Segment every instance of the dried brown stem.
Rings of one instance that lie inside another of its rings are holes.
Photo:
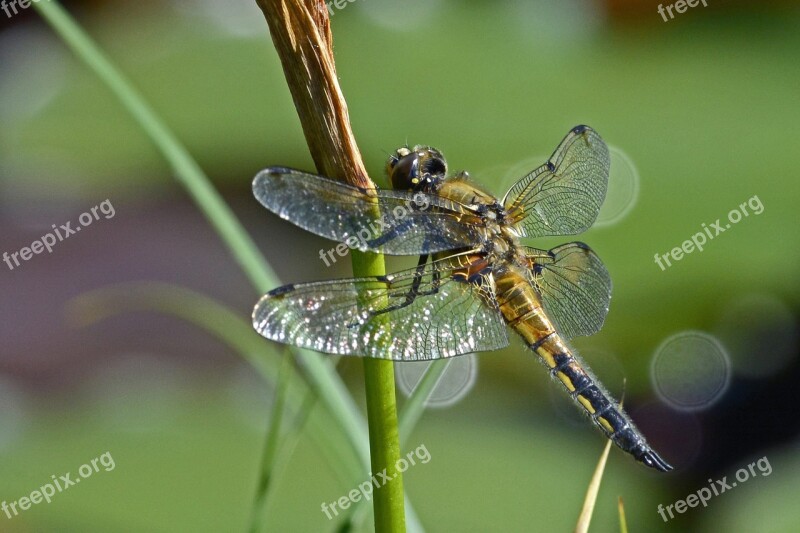
[[[294,101],[312,157],[320,174],[360,187],[374,187],[367,174],[350,125],[348,109],[337,78],[332,48],[332,36],[327,8],[323,0],[256,0],[267,20],[275,47],[280,57],[286,79]]]

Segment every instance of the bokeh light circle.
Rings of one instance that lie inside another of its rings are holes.
[[[651,379],[655,390],[661,400],[676,410],[685,411],[700,411],[713,405],[722,395],[728,387],[731,376],[731,362],[726,350],[716,338],[706,333],[698,331],[684,331],[669,337],[662,342],[653,355],[651,366]]]
[[[506,8],[508,20],[515,24],[521,36],[531,44],[536,46],[537,51],[546,51],[548,57],[556,57],[568,54],[572,50],[584,46],[603,30],[606,16],[605,9],[598,3],[591,0],[541,0],[534,2],[527,0],[517,0],[510,2],[504,2],[500,5]]]
[[[429,397],[425,403],[426,407],[447,407],[453,405],[465,397],[472,389],[477,378],[477,358],[473,353],[461,356],[454,357],[446,361],[447,366],[434,387]],[[400,389],[406,397],[410,396],[416,388],[431,362],[425,361],[423,362],[400,362],[395,365],[396,380]]]

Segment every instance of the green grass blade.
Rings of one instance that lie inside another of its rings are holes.
[[[261,465],[257,488],[252,507],[251,516],[251,532],[256,533],[266,530],[266,517],[265,512],[268,501],[269,491],[275,471],[275,464],[280,447],[279,443],[282,431],[282,425],[291,368],[291,360],[283,355],[281,363],[275,391],[273,407],[269,421],[261,461]]]
[[[33,3],[42,17],[99,78],[104,82],[150,137],[172,168],[178,180],[186,189],[227,246],[258,292],[263,293],[279,284],[277,278],[237,219],[212,186],[206,176],[184,147],[125,78],[111,63],[88,36],[56,1]],[[331,366],[317,354],[302,350],[293,350],[324,405],[347,435],[354,453],[364,468],[369,466],[366,423],[340,379]]]
[[[401,441],[403,445],[407,444],[413,430],[424,412],[425,404],[430,397],[437,385],[447,369],[452,359],[444,359],[431,362],[426,369],[417,385],[403,406],[400,412],[399,418]]]
[[[593,512],[599,492],[599,490],[610,449],[612,444],[611,440],[607,440],[606,445],[588,487],[583,507],[581,512],[575,529],[575,533],[586,533],[588,532]]]
[[[150,138],[169,164],[177,180],[183,185],[220,236],[253,284],[260,292],[264,292],[275,285],[276,276],[272,273],[259,251],[227,205],[221,198],[187,150],[122,74],[109,60],[91,39],[76,23],[57,1],[35,2],[33,6],[54,30],[114,94]]]

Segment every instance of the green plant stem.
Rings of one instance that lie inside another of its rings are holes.
[[[256,0],[266,18],[274,45],[282,64],[287,83],[293,99],[309,149],[319,173],[358,187],[371,188],[375,185],[369,180],[351,128],[346,102],[338,82],[332,47],[333,41],[327,7],[323,0]],[[406,531],[402,474],[396,468],[400,453],[393,367],[391,361],[365,360],[364,366],[371,467],[374,475],[385,473],[390,481],[374,490],[373,503],[376,533]],[[352,253],[353,271],[356,277],[380,276],[386,273],[381,255]]]
[[[428,366],[411,394],[398,412],[400,443],[401,449],[406,446],[413,430],[424,412],[425,404],[453,359],[441,359],[433,361]],[[362,531],[363,523],[368,515],[365,511],[365,504],[363,500],[351,506],[348,510],[349,514],[345,516],[344,522],[349,523],[355,531]],[[406,515],[407,529],[419,529],[415,523],[416,517],[407,501]]]
[[[384,479],[378,473],[383,471],[390,480],[384,485],[374,488],[373,499],[376,532],[405,532],[404,498],[402,473],[395,468],[401,456],[399,435],[394,372],[394,363],[389,360],[366,358],[363,360],[372,474],[378,479]],[[354,274],[358,277],[382,275],[385,271],[383,256],[375,254],[354,252],[352,256]]]
[[[396,532],[405,531],[405,519],[403,511],[403,482],[401,474],[395,467],[400,457],[399,435],[397,423],[397,415],[395,395],[394,369],[392,361],[365,358],[363,362],[364,370],[372,471],[374,475],[380,472],[385,472],[390,481],[374,490],[375,525],[376,531]]]

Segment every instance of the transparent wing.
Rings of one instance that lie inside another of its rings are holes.
[[[270,167],[258,173],[253,182],[253,191],[260,203],[281,217],[306,230],[326,238],[342,242],[352,241],[347,244],[353,248],[397,255],[420,255],[458,248],[472,248],[480,242],[480,237],[469,224],[476,216],[461,205],[435,195],[390,190],[362,189],[319,176],[283,167]]]
[[[424,266],[380,277],[327,281],[284,286],[265,295],[256,305],[253,314],[253,327],[263,336],[269,339],[326,353],[364,356],[404,361],[417,361],[444,358],[477,351],[500,349],[508,344],[506,327],[487,282],[479,285],[458,280],[456,275],[465,265],[467,255],[457,255],[429,263]]]
[[[578,234],[589,228],[596,219],[606,194],[610,163],[608,148],[598,134],[588,126],[577,126],[566,136],[546,163],[520,180],[508,191],[503,200],[503,204],[521,236],[533,237]]]
[[[531,263],[535,287],[539,291],[545,311],[561,335],[567,339],[593,334],[601,329],[608,311],[611,296],[612,284],[610,277],[600,258],[585,243],[573,242],[552,249],[548,251],[525,247],[526,252]]]

